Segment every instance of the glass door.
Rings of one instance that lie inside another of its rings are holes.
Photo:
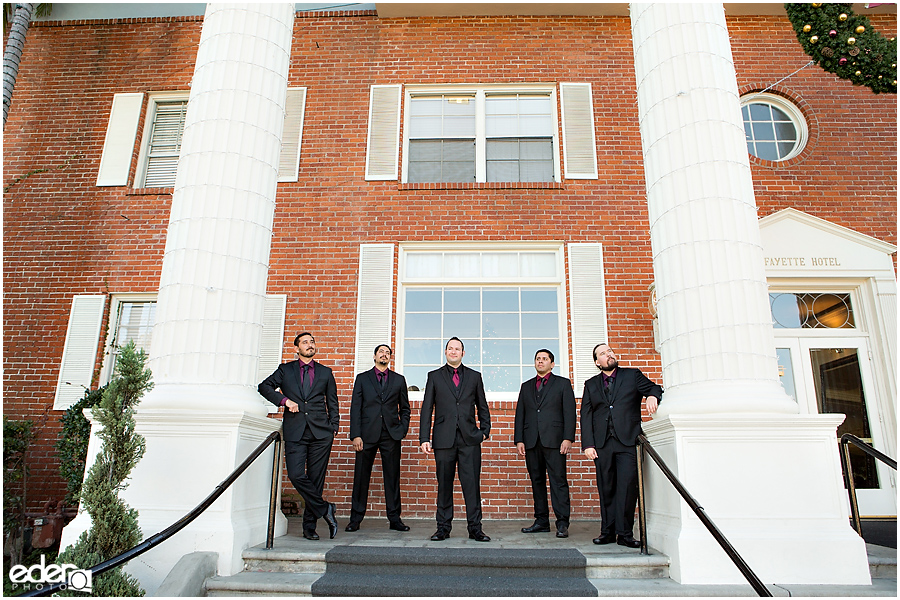
[[[845,433],[852,434],[880,450],[884,450],[884,435],[871,387],[872,377],[865,338],[832,338],[816,337],[812,338],[788,338],[778,340],[777,351],[781,380],[787,392],[798,401],[801,413],[819,414],[834,413],[844,414],[846,418],[837,431],[838,438]],[[850,445],[851,462],[860,511],[863,516],[883,516],[896,514],[896,500],[891,470],[852,445]]]

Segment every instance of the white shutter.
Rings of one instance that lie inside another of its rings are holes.
[[[370,92],[370,103],[365,176],[365,180],[397,180],[398,174],[401,85],[372,85]]]
[[[569,269],[569,283],[573,344],[573,379],[575,394],[580,398],[586,380],[599,372],[592,358],[592,350],[597,344],[607,342],[607,330],[602,245],[598,243],[573,243],[568,245]]]
[[[360,244],[360,250],[355,349],[355,375],[372,367],[375,347],[380,344],[391,344],[390,338],[392,327],[394,248],[393,244]]]
[[[185,122],[188,100],[183,100],[157,102],[150,138],[146,173],[143,183],[143,187],[174,187],[176,172],[181,146]]]
[[[105,301],[105,295],[75,295],[73,299],[64,345],[59,377],[54,400],[54,410],[64,410],[81,399],[91,383],[96,360],[98,342],[102,324]]]
[[[143,93],[121,93],[114,95],[98,171],[97,186],[127,186],[143,99]]]
[[[278,182],[296,182],[298,178],[300,155],[307,88],[288,88],[285,109],[285,114],[278,177]]]
[[[598,173],[592,100],[591,83],[560,83],[562,118],[563,146],[565,179],[598,179]]]
[[[263,327],[260,341],[259,362],[257,380],[260,382],[273,373],[282,361],[284,341],[284,332],[286,305],[286,295],[266,295],[263,320]]]

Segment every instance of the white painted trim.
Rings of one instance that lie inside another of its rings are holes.
[[[81,399],[91,384],[96,362],[96,353],[102,324],[105,302],[105,295],[74,295],[72,301],[53,406],[53,410],[64,410]]]
[[[128,182],[128,178],[133,156],[134,147],[143,99],[143,93],[120,93],[114,95],[98,171],[96,186],[125,186]]]

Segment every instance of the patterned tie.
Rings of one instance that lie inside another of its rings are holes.
[[[453,375],[452,380],[455,386],[459,388],[460,382],[460,378],[458,372],[458,370],[454,368],[453,371]]]

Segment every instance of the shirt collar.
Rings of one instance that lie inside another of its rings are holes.
[[[387,367],[385,370],[380,370],[376,365],[374,368],[376,375],[381,374],[386,374],[388,371]]]
[[[603,381],[612,380],[616,377],[618,368],[617,366],[613,371],[612,374],[608,375],[605,373],[601,373],[603,380]]]
[[[308,365],[311,367],[314,367],[315,361],[311,360],[307,363],[304,362],[302,358],[298,359],[298,360],[300,368],[302,368]]]

